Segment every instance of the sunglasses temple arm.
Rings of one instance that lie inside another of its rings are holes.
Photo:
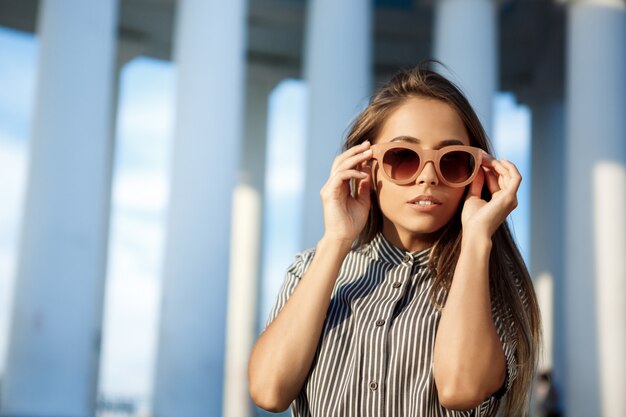
[[[484,166],[490,167],[495,159],[494,157],[486,152],[483,151],[481,157],[482,158],[481,165],[486,165]]]

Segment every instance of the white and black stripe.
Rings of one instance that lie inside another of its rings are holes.
[[[441,313],[431,302],[431,287],[433,278],[428,265],[430,249],[415,253],[408,253],[394,247],[380,233],[367,245],[349,253],[342,266],[334,288],[324,327],[308,379],[292,406],[293,415],[297,417],[349,417],[376,416],[395,417],[418,416],[495,416],[499,403],[495,395],[488,398],[476,409],[462,412],[444,409],[439,403],[432,370],[435,336]],[[287,271],[286,278],[270,316],[268,324],[277,316],[309,266],[314,254],[312,249],[299,254]],[[498,393],[499,397],[509,388],[516,375],[515,342],[508,313],[499,314],[494,304],[493,312],[495,325],[503,345],[507,363],[507,385]]]

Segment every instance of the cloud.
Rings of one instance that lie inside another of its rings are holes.
[[[161,286],[160,279],[164,234],[164,210],[167,194],[163,179],[148,173],[120,173],[114,195],[112,216],[103,337],[103,345],[101,363],[100,391],[108,397],[123,397],[146,401],[152,389],[153,373],[157,344]]]
[[[157,343],[161,285],[160,280],[163,245],[165,236],[165,216],[169,195],[169,162],[171,135],[173,124],[173,66],[149,59],[141,58],[130,62],[122,74],[122,92],[118,123],[118,142],[112,196],[112,217],[101,365],[100,392],[109,397],[129,397],[147,403],[151,392]]]
[[[147,169],[158,167],[168,166],[170,155],[170,147],[174,123],[174,71],[173,64],[146,58],[139,58],[129,62],[122,72],[120,103],[118,111],[118,123],[117,130],[118,145],[117,163],[121,168],[142,166]]]
[[[294,167],[286,167],[279,170],[273,170],[269,172],[266,180],[268,197],[273,198],[282,198],[286,196],[297,196],[302,192],[304,185],[304,174],[301,169]]]
[[[164,171],[152,171],[136,169],[132,170],[126,170],[120,170],[116,173],[113,190],[113,205],[119,210],[142,212],[148,214],[161,211],[167,204],[169,196],[169,180]]]
[[[130,273],[121,275],[111,275],[107,284],[102,353],[101,364],[100,391],[109,396],[133,397],[138,399],[145,398],[152,389],[153,371],[155,360],[160,298],[160,285],[158,280],[148,280],[142,276]],[[125,269],[122,265],[121,270]]]

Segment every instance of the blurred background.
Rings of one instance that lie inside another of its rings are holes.
[[[509,220],[536,284],[544,322],[544,349],[530,413],[535,416],[626,416],[626,97],[626,3],[622,0],[248,0],[98,0],[0,0],[0,417],[157,416],[266,416],[249,402],[246,383],[247,360],[251,346],[264,324],[287,268],[296,252],[315,245],[323,230],[319,192],[350,123],[374,89],[397,71],[432,57],[446,64],[445,73],[465,90],[493,141],[496,155],[515,161],[524,176],[518,208]]]

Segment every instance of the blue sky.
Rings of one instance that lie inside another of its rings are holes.
[[[160,295],[160,270],[168,196],[168,178],[172,140],[175,86],[175,67],[170,63],[139,57],[126,65],[121,73],[114,168],[111,221],[101,368],[100,390],[108,396],[136,398],[146,404],[151,391]],[[21,212],[24,194],[36,77],[37,38],[0,27],[0,214],[0,376],[4,369]],[[298,248],[303,174],[299,167],[303,166],[306,87],[302,81],[286,80],[277,87],[270,99],[268,162],[265,225],[262,300],[260,323],[264,321],[287,266]],[[513,216],[514,230],[524,254],[528,253],[529,164],[528,160],[530,117],[526,108],[518,106],[510,94],[497,94],[494,139],[497,155],[507,157],[517,164],[525,177],[519,195],[520,205]]]

